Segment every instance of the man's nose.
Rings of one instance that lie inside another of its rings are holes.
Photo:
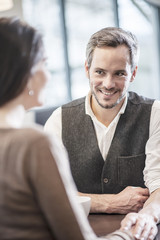
[[[112,76],[108,74],[104,79],[103,81],[103,85],[106,89],[110,89],[115,87],[115,81],[114,81]]]

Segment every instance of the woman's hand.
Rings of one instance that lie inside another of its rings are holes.
[[[152,215],[141,213],[130,213],[126,215],[126,217],[122,220],[121,225],[121,230],[127,230],[131,231],[133,235],[136,239],[147,240],[153,240],[155,237],[158,231],[158,229],[155,220]]]

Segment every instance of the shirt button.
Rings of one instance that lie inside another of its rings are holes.
[[[103,180],[105,184],[107,184],[109,180],[106,178],[103,179]]]

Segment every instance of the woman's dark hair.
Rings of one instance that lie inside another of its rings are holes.
[[[31,74],[31,70],[33,66],[35,66],[38,62],[42,60],[44,56],[44,51],[42,37],[39,32],[32,27],[16,18],[0,18],[0,106],[2,106],[19,95],[23,91],[27,84],[29,78]]]

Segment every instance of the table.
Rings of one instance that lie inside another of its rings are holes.
[[[126,215],[110,214],[90,214],[88,217],[90,224],[97,236],[103,236],[108,234],[114,231],[119,229],[120,227],[120,223],[124,217]]]
[[[119,229],[120,227],[120,223],[125,216],[126,215],[110,214],[90,214],[88,217],[90,224],[97,236],[104,236],[114,231]],[[155,240],[160,240],[160,223],[158,226],[158,233]]]

